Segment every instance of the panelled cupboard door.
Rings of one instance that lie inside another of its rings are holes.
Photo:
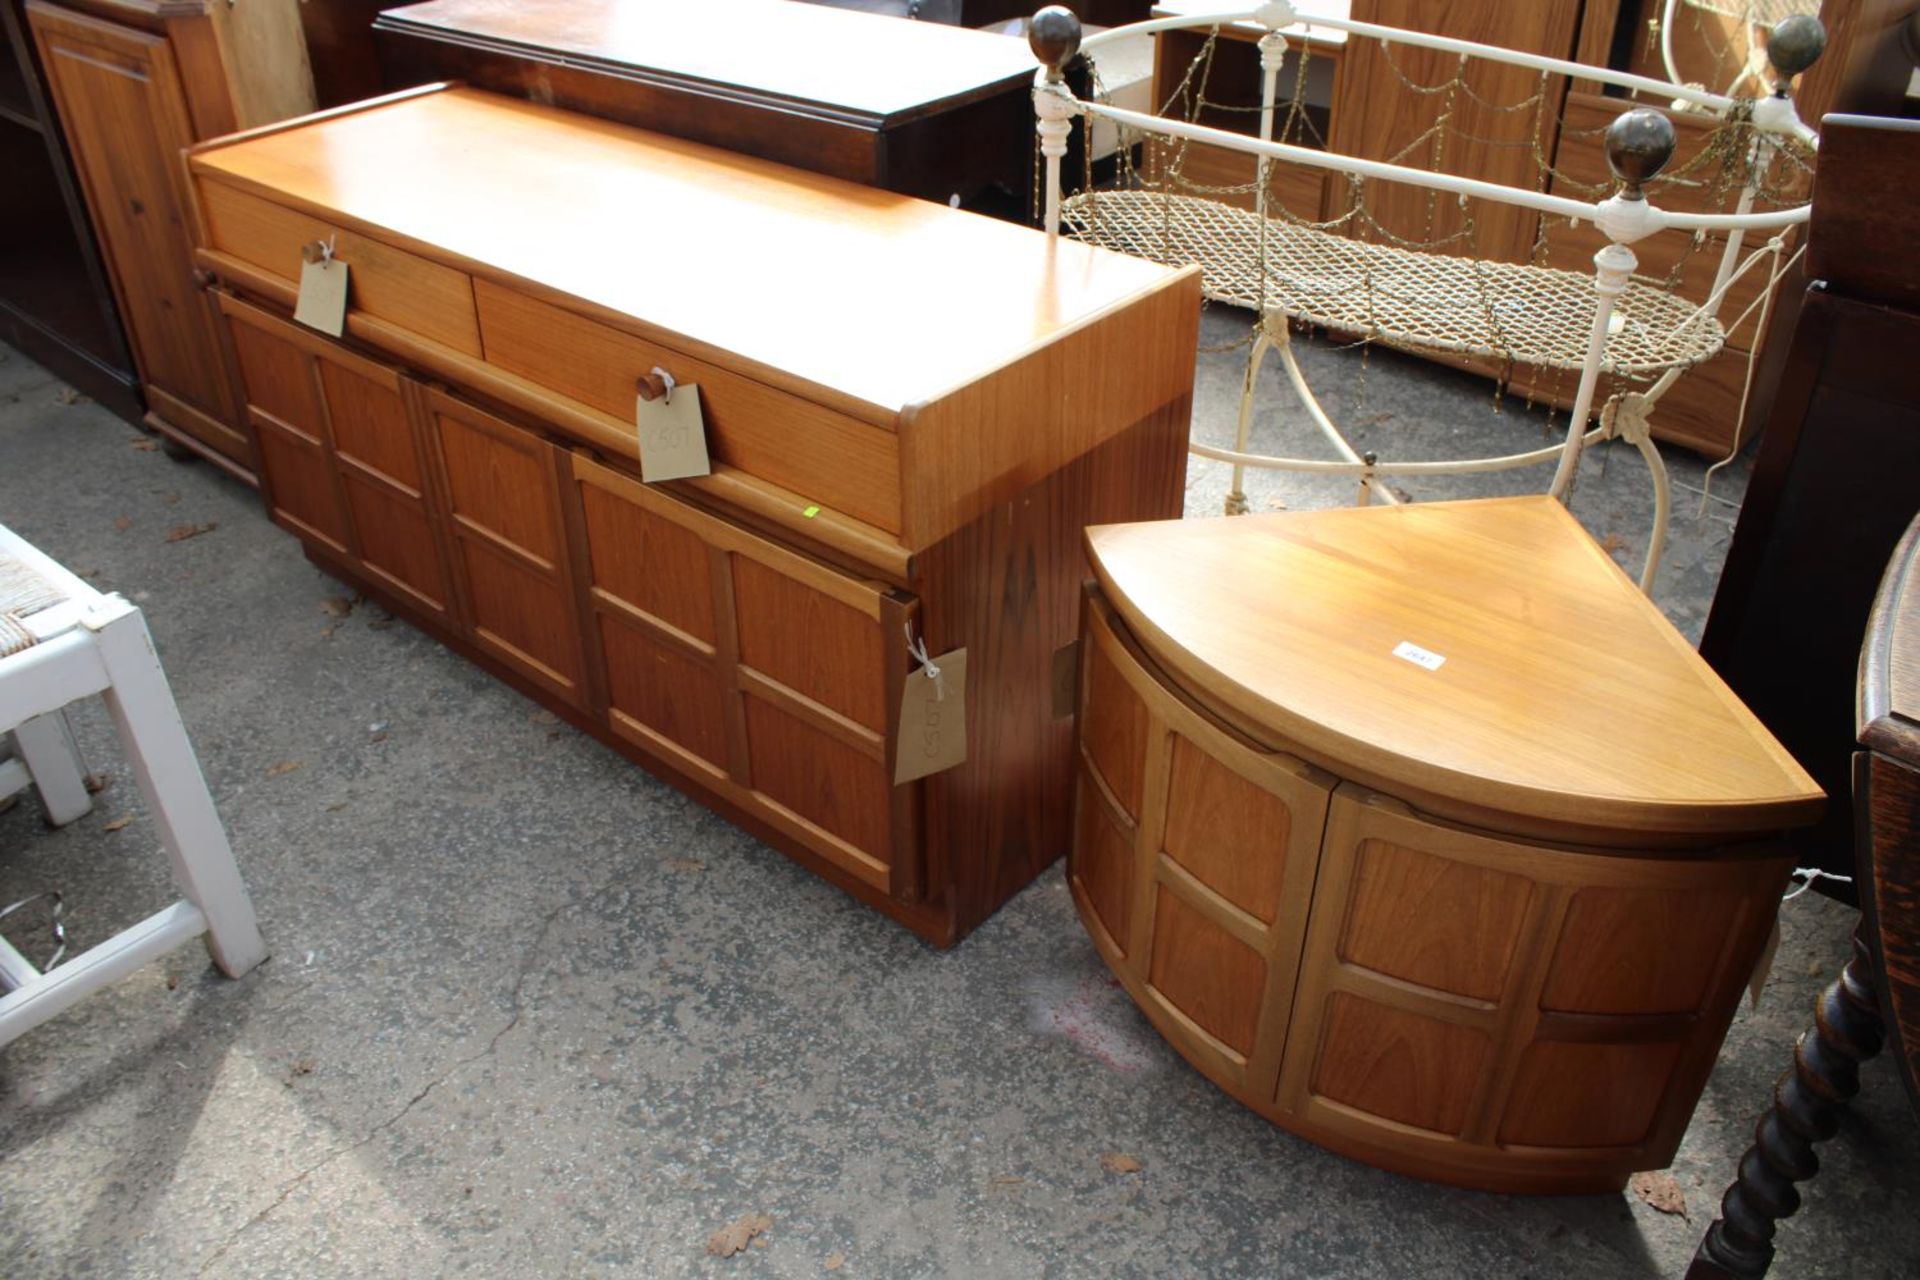
[[[1076,905],[1099,949],[1153,1024],[1197,1067],[1237,1096],[1270,1094],[1289,1048],[1289,1030],[1302,939],[1305,935],[1333,778],[1289,756],[1260,749],[1169,691],[1150,670],[1103,600],[1089,594],[1083,631],[1075,828],[1067,874]]]
[[[1393,1149],[1412,1167],[1529,1181],[1664,1167],[1674,1154],[1774,916],[1789,864],[1779,856],[1644,859],[1513,841],[1437,822],[1349,783],[1333,796],[1301,971],[1287,1062],[1273,1100],[1278,1112],[1336,1140]]]
[[[891,769],[898,691],[905,669],[903,628],[914,618],[913,601],[760,538],[586,457],[575,455],[571,463],[585,537],[588,611],[605,668],[609,725],[622,736],[695,776],[857,878],[903,898],[919,894],[916,784],[893,787]]]
[[[560,470],[565,456],[546,440],[444,392],[425,389],[428,433],[444,492],[451,560],[467,612],[468,634],[482,649],[558,696],[585,709],[589,703],[569,548],[561,510]]]
[[[415,414],[411,410],[412,384],[388,366],[367,359],[246,304],[223,298],[259,455],[262,482],[274,520],[306,539],[359,562],[375,579],[424,612],[450,621],[455,611],[451,579]]]
[[[254,467],[246,437],[238,428],[211,302],[195,283],[181,151],[195,140],[172,50],[165,39],[33,0],[27,7],[46,73],[122,306],[143,379],[157,391],[154,407],[172,424],[250,471]]]

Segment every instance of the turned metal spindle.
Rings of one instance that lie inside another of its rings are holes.
[[[1061,162],[1066,153],[1076,107],[1065,80],[1065,68],[1079,52],[1082,38],[1081,22],[1073,10],[1053,4],[1037,11],[1029,22],[1028,43],[1036,58],[1046,67],[1045,83],[1036,87],[1033,94],[1041,150],[1045,163],[1045,202],[1044,227],[1050,239],[1058,237],[1061,202]]]
[[[1814,1176],[1820,1165],[1814,1146],[1837,1132],[1839,1112],[1859,1091],[1859,1066],[1880,1052],[1884,1037],[1868,946],[1856,930],[1849,964],[1816,1001],[1816,1023],[1796,1041],[1794,1064],[1777,1082],[1773,1105],[1757,1122],[1754,1142],[1739,1161],[1737,1178],[1724,1195],[1719,1216],[1711,1225],[1687,1273],[1687,1280],[1755,1280],[1764,1275],[1773,1260],[1776,1223],[1798,1211],[1802,1199],[1794,1184]]]
[[[1622,188],[1600,207],[1599,225],[1611,241],[1595,254],[1595,309],[1582,373],[1569,418],[1568,435],[1549,493],[1565,502],[1571,492],[1600,377],[1614,307],[1639,263],[1628,243],[1651,231],[1645,220],[1653,213],[1645,198],[1643,184],[1658,174],[1670,160],[1678,140],[1672,123],[1663,113],[1643,107],[1622,113],[1607,129],[1604,140],[1607,162]]]

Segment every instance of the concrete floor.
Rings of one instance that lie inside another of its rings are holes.
[[[261,515],[253,495],[205,466],[172,463],[135,431],[0,347],[0,519],[89,578],[143,605],[258,907],[274,958],[238,983],[217,977],[199,946],[186,947],[0,1051],[0,1276],[53,1276],[734,1275],[1614,1277],[1680,1273],[1819,988],[1843,961],[1851,913],[1811,894],[1787,905],[1775,975],[1757,1011],[1743,1008],[1674,1168],[1691,1217],[1665,1216],[1633,1197],[1501,1198],[1421,1184],[1347,1162],[1277,1130],[1221,1095],[1158,1040],[1107,975],[1075,919],[1058,871],[1046,875],[952,953],[938,954],[368,604],[356,607]],[[1778,1277],[1920,1275],[1916,1127],[1889,1064],[1877,1062],[1781,1243]],[[97,708],[76,717],[93,762],[116,775],[90,817],[49,833],[31,799],[0,815],[0,904],[57,885],[79,946],[101,939],[170,898],[161,861]],[[1487,386],[1374,352],[1362,386],[1353,354],[1314,349],[1308,364],[1381,433],[1418,432],[1443,453],[1491,435],[1526,444],[1541,434],[1520,406],[1494,418]],[[1660,603],[1697,635],[1734,511],[1686,492]],[[1642,468],[1627,452],[1586,469],[1576,509],[1624,558],[1644,546]],[[1205,355],[1196,412],[1209,439],[1230,435],[1240,356]],[[724,1261],[705,1256],[708,1236],[749,1212],[770,1217],[763,1245]],[[1255,509],[1343,501],[1323,484],[1267,477],[1253,491]],[[1223,469],[1195,464],[1190,509],[1217,511]],[[1203,330],[1209,346],[1232,346],[1246,319],[1215,310]],[[8,935],[37,953],[35,930],[16,915]],[[1105,1153],[1132,1155],[1139,1173],[1106,1172]],[[1676,457],[1680,483],[1699,488],[1699,463]]]

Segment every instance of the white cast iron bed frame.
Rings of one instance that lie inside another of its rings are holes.
[[[1084,52],[1136,36],[1177,29],[1257,24],[1263,77],[1258,138],[1075,97],[1062,70],[1073,51],[1038,73],[1033,93],[1044,172],[1045,232],[1056,241],[1063,224],[1061,165],[1075,118],[1104,119],[1123,129],[1242,152],[1257,157],[1256,207],[1252,214],[1205,198],[1134,192],[1135,199],[1182,200],[1211,206],[1208,215],[1257,220],[1263,255],[1268,236],[1341,240],[1343,253],[1370,251],[1343,237],[1266,217],[1268,169],[1275,159],[1362,178],[1392,181],[1594,223],[1611,241],[1594,256],[1593,297],[1583,360],[1560,365],[1580,373],[1565,443],[1497,457],[1420,461],[1383,460],[1359,455],[1317,402],[1286,341],[1286,317],[1325,324],[1325,317],[1273,303],[1251,351],[1235,449],[1191,442],[1193,454],[1232,464],[1234,477],[1228,512],[1246,509],[1240,493],[1245,467],[1268,468],[1349,477],[1359,481],[1359,502],[1399,500],[1376,477],[1491,472],[1558,460],[1550,494],[1566,500],[1584,443],[1616,434],[1638,447],[1651,473],[1656,509],[1640,586],[1650,588],[1664,544],[1672,503],[1665,463],[1648,435],[1645,417],[1682,371],[1705,356],[1634,365],[1608,360],[1610,322],[1639,262],[1630,246],[1662,230],[1723,232],[1727,238],[1708,300],[1695,309],[1638,281],[1630,287],[1677,304],[1681,326],[1695,326],[1710,357],[1726,336],[1715,317],[1731,283],[1771,253],[1777,277],[1782,232],[1808,219],[1808,205],[1753,213],[1757,177],[1748,179],[1731,214],[1685,213],[1660,209],[1633,189],[1590,201],[1273,141],[1278,82],[1287,46],[1284,29],[1327,28],[1360,37],[1498,62],[1652,94],[1662,102],[1723,117],[1744,104],[1698,87],[1461,40],[1300,11],[1290,0],[1271,0],[1256,7],[1148,20],[1096,33],[1077,45]],[[1278,349],[1289,379],[1340,460],[1277,457],[1247,452],[1255,373],[1268,348]],[[1773,137],[1790,137],[1817,149],[1817,134],[1800,120],[1781,79],[1780,91],[1751,102],[1751,120],[1758,133],[1752,174],[1763,172]],[[1588,429],[1600,376],[1608,371],[1660,375],[1647,390],[1623,398],[1623,409]],[[1516,352],[1394,331],[1392,314],[1372,323],[1370,337],[1412,350],[1448,350],[1512,360]],[[1249,266],[1198,253],[1208,298],[1257,308],[1264,304],[1226,281]],[[1742,243],[1749,232],[1772,233],[1772,240],[1740,262]],[[1077,203],[1110,200],[1127,193],[1088,192],[1063,203],[1069,216]],[[1507,269],[1554,278],[1573,273],[1518,265]]]

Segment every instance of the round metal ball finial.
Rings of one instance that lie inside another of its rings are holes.
[[[1605,135],[1605,147],[1608,163],[1615,176],[1626,185],[1622,193],[1628,199],[1641,199],[1641,184],[1659,173],[1670,160],[1676,145],[1676,134],[1673,124],[1663,113],[1649,108],[1638,108],[1622,114],[1608,128]]]
[[[1081,22],[1072,10],[1060,5],[1051,5],[1037,11],[1030,21],[1028,35],[1030,47],[1037,59],[1049,69],[1049,79],[1060,79],[1065,64],[1079,52],[1082,36]]]
[[[1808,69],[1823,53],[1827,42],[1827,33],[1818,18],[1805,14],[1794,14],[1776,24],[1769,36],[1766,48],[1767,57],[1777,76],[1777,84],[1783,89],[1791,79]]]

